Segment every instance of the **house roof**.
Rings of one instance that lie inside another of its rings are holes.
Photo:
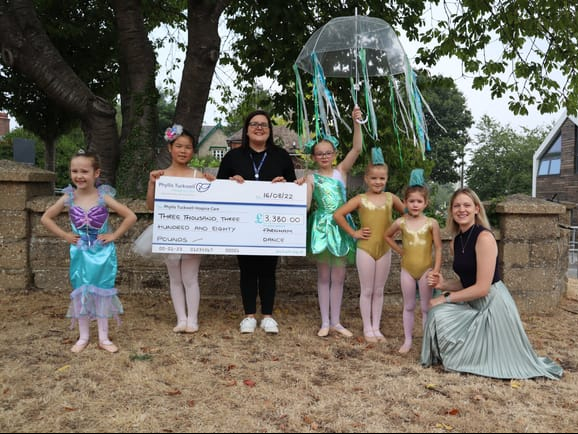
[[[285,126],[273,126],[273,137],[275,144],[282,146],[286,150],[291,153],[298,147],[299,143],[299,137],[296,132]],[[240,143],[242,140],[242,128],[227,138],[227,143]]]
[[[222,126],[219,122],[218,124],[213,126],[209,125],[204,125],[201,127],[201,131],[199,137],[199,141],[197,146],[200,148],[204,141],[208,139],[212,134],[219,130],[222,130]]]
[[[572,122],[578,127],[578,117],[569,115],[566,114],[568,113],[564,110],[560,118],[554,125],[549,133],[535,152],[533,156],[533,165],[532,188],[532,196],[535,197],[536,195],[536,184],[539,165],[540,160],[547,151],[552,141],[559,133],[564,123],[568,119]]]
[[[552,141],[557,135],[560,131],[560,130],[566,119],[570,119],[574,124],[578,126],[578,118],[574,116],[568,116],[565,110],[562,115],[553,127],[542,143],[538,148],[534,154],[534,161],[539,160],[547,150]]]

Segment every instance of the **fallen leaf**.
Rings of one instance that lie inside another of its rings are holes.
[[[510,384],[512,388],[519,389],[517,388],[521,388],[522,384],[519,382],[515,380],[511,380]]]
[[[181,395],[181,391],[177,389],[172,389],[168,391],[165,393],[169,396],[174,396]]]
[[[236,386],[237,383],[236,380],[231,380],[226,383],[226,385],[227,387]]]
[[[188,407],[192,407],[191,408],[195,406],[195,402],[194,400],[191,400],[187,401],[187,403]]]
[[[455,428],[453,426],[443,423],[437,423],[436,426],[436,428],[443,429],[447,431],[451,431]]]
[[[76,411],[79,409],[77,408],[65,406],[64,409],[66,411],[71,412]]]
[[[256,384],[255,381],[248,379],[247,379],[243,381],[244,384],[249,387],[255,387]]]
[[[71,368],[71,366],[69,365],[65,365],[57,369],[57,372],[64,372]]]
[[[454,416],[459,415],[460,411],[456,408],[452,408],[446,412],[446,414]]]
[[[304,415],[303,420],[307,425],[311,425],[313,422],[313,418],[312,420],[309,416],[305,416]]]
[[[426,388],[427,389],[441,394],[445,396],[449,397],[449,393],[446,392],[438,388],[439,387],[435,384],[430,383],[425,386]]]
[[[226,369],[226,371],[230,371],[236,368],[236,365],[232,364],[229,364]]]

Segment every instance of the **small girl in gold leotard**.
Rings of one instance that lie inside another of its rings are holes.
[[[407,214],[396,220],[385,233],[385,241],[402,257],[400,274],[404,308],[403,309],[403,321],[405,340],[398,352],[405,353],[410,351],[412,343],[412,335],[414,324],[414,314],[416,303],[416,283],[419,289],[422,318],[422,326],[425,326],[429,309],[429,301],[432,296],[432,288],[427,285],[427,276],[429,271],[439,272],[442,260],[441,252],[442,246],[439,224],[435,219],[426,217],[423,213],[428,204],[428,191],[423,182],[423,169],[415,169],[412,173],[409,186],[405,193],[405,204],[407,208]],[[394,241],[394,237],[398,232],[402,233],[402,248]],[[432,258],[432,247],[435,248],[435,259]]]
[[[363,324],[364,339],[368,342],[374,342],[386,340],[380,330],[380,323],[383,304],[383,297],[384,287],[388,277],[391,263],[391,251],[384,238],[384,234],[392,222],[392,211],[393,207],[402,214],[404,206],[400,199],[392,193],[384,192],[388,174],[388,168],[383,159],[381,149],[373,148],[372,164],[366,168],[365,179],[368,189],[364,194],[357,195],[337,210],[334,214],[334,218],[338,225],[357,241],[356,260],[360,283],[360,308]],[[346,216],[357,209],[362,229],[356,230],[347,223]]]

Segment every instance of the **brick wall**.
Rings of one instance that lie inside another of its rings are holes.
[[[7,114],[5,113],[0,113],[0,137],[4,136],[10,132],[10,120]]]

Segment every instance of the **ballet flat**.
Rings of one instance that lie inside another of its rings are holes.
[[[83,351],[88,345],[88,342],[87,342],[83,344],[76,344],[71,348],[71,352],[75,353],[79,353]]]
[[[334,332],[338,333],[346,337],[352,337],[353,335],[354,334],[341,325],[336,325],[338,326],[332,327],[329,329],[333,332]]]
[[[186,324],[179,324],[173,328],[173,332],[176,333],[181,333],[186,332],[187,327]]]
[[[110,344],[105,344],[101,342],[98,345],[100,349],[107,351],[111,353],[115,353],[118,352],[118,347],[112,343]]]
[[[329,331],[330,331],[329,327],[323,327],[321,328],[320,328],[317,334],[318,337],[326,337],[329,335]]]
[[[186,328],[184,330],[185,333],[190,334],[198,332],[199,328],[198,326],[186,326]]]

